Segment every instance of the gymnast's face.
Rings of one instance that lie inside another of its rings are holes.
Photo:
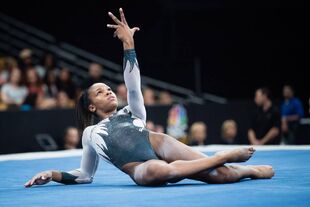
[[[111,112],[116,110],[118,105],[117,99],[115,94],[111,89],[110,87],[103,83],[95,83],[90,87],[88,91],[89,97],[90,102],[89,109],[92,112],[100,112],[98,111],[105,113]]]

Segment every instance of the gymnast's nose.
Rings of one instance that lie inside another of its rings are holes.
[[[112,94],[112,92],[111,91],[107,91],[106,96],[108,96]]]

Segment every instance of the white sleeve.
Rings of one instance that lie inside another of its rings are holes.
[[[93,180],[93,178],[98,166],[99,158],[95,150],[90,143],[90,139],[91,133],[93,127],[91,126],[89,127],[88,127],[84,130],[82,138],[83,152],[81,161],[80,168],[75,170],[69,171],[68,173],[76,177],[75,180],[76,183],[91,183]]]
[[[146,122],[146,112],[144,104],[143,96],[141,90],[141,83],[140,72],[136,55],[134,48],[129,50],[125,50],[124,53],[124,63],[123,61],[124,77],[125,83],[127,88],[128,104],[133,115],[134,115],[139,118],[145,122]]]

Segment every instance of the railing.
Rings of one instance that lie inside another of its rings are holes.
[[[105,68],[104,77],[108,79],[108,83],[113,87],[122,82],[123,82],[122,70],[122,66],[113,62],[76,47],[67,43],[57,41],[53,36],[17,20],[2,13],[0,13],[0,51],[13,56],[18,56],[20,50],[24,48],[31,48],[34,52],[34,59],[37,60],[41,59],[45,52],[53,53],[58,58],[60,66],[69,68],[75,75],[78,80],[85,78],[88,74],[88,67],[91,62],[96,62],[100,64]],[[157,91],[164,90],[168,90],[176,101],[183,103],[195,103],[202,104],[207,101],[223,104],[227,102],[226,99],[212,94],[204,93],[200,98],[191,90],[165,82],[148,77],[142,75],[142,84],[153,88]]]

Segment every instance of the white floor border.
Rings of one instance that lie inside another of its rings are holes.
[[[74,150],[65,150],[61,151],[43,152],[36,152],[24,153],[10,154],[0,155],[0,161],[17,160],[29,160],[40,159],[55,158],[82,156],[82,151],[81,149],[78,149]],[[286,150],[310,150],[310,145],[270,145],[266,146],[255,146],[255,149],[259,151],[265,151]],[[246,145],[209,145],[207,146],[200,146],[192,147],[195,149],[199,151],[206,152],[213,152],[217,151],[230,149],[248,146]]]

